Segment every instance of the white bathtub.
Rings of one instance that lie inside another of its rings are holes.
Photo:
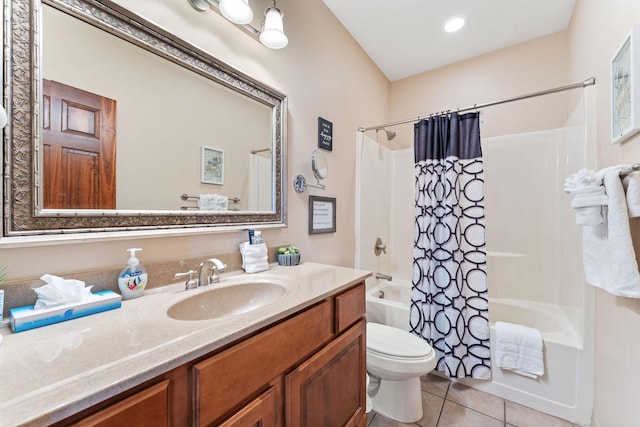
[[[535,380],[492,366],[492,381],[466,379],[456,380],[463,383],[509,400],[582,425],[590,425],[590,406],[583,403],[591,398],[583,390],[590,388],[583,386],[579,373],[580,364],[584,363],[582,355],[582,338],[578,332],[581,328],[574,321],[578,318],[575,314],[554,306],[515,300],[489,299],[489,312],[491,331],[491,345],[495,342],[495,321],[502,321],[521,324],[541,330],[544,343],[545,375]],[[409,307],[411,296],[411,283],[379,281],[367,282],[366,310],[368,321],[386,324],[405,330],[409,330]]]

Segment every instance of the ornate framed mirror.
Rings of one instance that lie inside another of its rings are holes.
[[[4,208],[3,237],[134,231],[158,231],[186,228],[235,228],[250,225],[286,226],[286,96],[108,0],[5,0],[4,77],[4,101],[10,121],[4,132]],[[85,149],[80,140],[95,146],[96,150]],[[110,146],[99,136],[116,139]],[[212,199],[225,202],[208,204]],[[62,27],[64,32],[52,32]]]

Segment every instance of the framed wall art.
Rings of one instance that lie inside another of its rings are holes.
[[[201,183],[223,185],[224,183],[224,151],[222,150],[205,146],[202,146],[201,163]]]
[[[640,131],[640,85],[638,73],[640,73],[640,26],[634,26],[629,33],[613,58],[611,64],[611,144],[623,142]]]
[[[333,134],[333,123],[321,117],[318,117],[318,147],[332,152]]]
[[[336,231],[336,199],[334,198],[317,196],[309,196],[309,234],[331,233]]]

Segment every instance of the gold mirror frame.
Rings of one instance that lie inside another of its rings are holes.
[[[158,230],[210,227],[218,228],[252,225],[286,226],[286,133],[287,99],[285,95],[238,71],[198,48],[170,34],[151,23],[108,0],[4,0],[4,52],[3,65],[4,103],[9,119],[3,138],[4,154],[3,165],[4,237],[61,234]],[[242,94],[271,107],[273,114],[275,210],[268,212],[252,212],[154,211],[99,211],[41,210],[37,191],[41,181],[37,159],[39,150],[41,113],[39,101],[42,91],[39,43],[42,3],[51,6],[145,49]]]

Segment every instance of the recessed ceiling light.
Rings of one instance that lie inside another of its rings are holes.
[[[464,18],[460,17],[455,17],[450,19],[446,22],[444,26],[444,30],[447,32],[454,32],[458,31],[465,25],[465,21]]]

